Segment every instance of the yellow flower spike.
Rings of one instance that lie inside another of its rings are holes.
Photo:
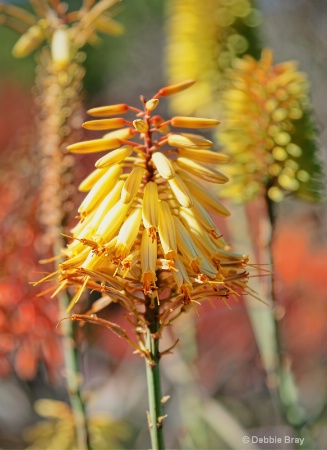
[[[54,31],[51,42],[51,50],[52,60],[57,70],[65,70],[67,67],[71,59],[71,44],[70,31],[67,26],[62,26]]]
[[[152,154],[152,160],[154,163],[161,177],[167,180],[170,180],[176,176],[175,171],[170,160],[163,154],[160,152],[156,152]]]
[[[208,150],[196,150],[188,148],[182,147],[178,149],[178,156],[185,157],[192,160],[200,162],[204,164],[225,164],[229,163],[231,159],[229,155]]]
[[[183,133],[179,134],[173,134],[168,137],[168,141],[169,145],[176,147],[187,147],[195,149],[197,148],[200,149],[208,149],[212,147],[213,143],[210,141],[201,136],[187,133]]]
[[[114,137],[108,137],[100,139],[96,139],[88,141],[78,142],[80,143],[73,144],[67,147],[68,152],[77,153],[83,154],[88,153],[92,153],[110,150],[118,148],[121,145],[120,140],[113,136]]]
[[[190,177],[186,178],[184,175],[180,174],[186,185],[195,199],[196,199],[209,211],[220,216],[224,216],[226,217],[231,215],[227,208],[223,205],[209,192],[202,185],[196,181],[190,179]]]
[[[220,121],[213,119],[209,119],[193,117],[184,117],[176,116],[171,119],[171,125],[175,127],[192,128],[211,128],[216,126],[220,124]]]
[[[122,259],[126,258],[126,257],[130,252],[132,246],[139,232],[142,216],[142,209],[138,208],[131,212],[131,213],[126,220],[120,229],[117,240],[116,247],[116,256]]]
[[[85,215],[91,211],[110,191],[113,188],[122,172],[122,168],[118,165],[114,165],[98,180],[89,192],[83,201],[78,210],[81,214]]]
[[[128,110],[128,105],[126,104],[116,104],[114,105],[106,106],[93,108],[88,110],[87,113],[91,116],[96,117],[100,117],[113,116],[126,113]]]
[[[122,203],[127,204],[133,201],[134,198],[138,192],[139,191],[142,180],[144,173],[145,172],[143,168],[139,167],[135,167],[132,171],[128,176],[126,180],[122,189],[121,195],[121,199]]]
[[[164,97],[170,96],[183,91],[187,89],[192,86],[195,82],[195,80],[188,80],[174,85],[163,87],[165,88],[160,89],[157,96]]]
[[[152,111],[157,107],[159,103],[159,99],[149,99],[151,100],[147,101],[145,106],[147,110]]]
[[[97,169],[92,172],[79,184],[78,189],[81,192],[88,192],[94,185],[104,174],[106,170],[107,169]]]
[[[133,121],[133,125],[136,130],[141,133],[146,133],[148,131],[149,127],[147,123],[142,119],[137,119]]]
[[[182,180],[177,174],[173,179],[168,180],[168,182],[173,193],[180,205],[184,206],[187,208],[189,208],[193,206],[193,199],[187,187]]]
[[[177,253],[176,233],[175,226],[169,205],[164,200],[159,203],[159,218],[158,229],[160,240],[165,256],[169,258],[173,258]]]
[[[156,283],[155,285],[157,279],[156,274],[157,250],[157,237],[153,240],[149,237],[146,230],[144,230],[142,235],[141,248],[141,265],[142,275],[141,280],[143,284],[144,293],[147,295],[152,294],[154,288],[156,290]]]
[[[210,169],[185,157],[178,157],[177,162],[178,166],[190,173],[198,177],[210,182],[220,184],[226,183],[229,179],[224,175],[214,169],[210,168]]]
[[[143,224],[149,235],[154,240],[158,227],[158,207],[159,201],[157,184],[154,182],[148,182],[144,189],[144,193],[142,207],[142,216]]]
[[[111,119],[102,119],[89,121],[82,123],[82,127],[89,130],[105,130],[119,128],[123,128],[125,125],[125,120],[121,118],[115,118]]]
[[[19,58],[23,58],[27,56],[31,53],[38,48],[45,38],[44,29],[39,25],[33,25],[20,37],[12,49],[12,53],[14,57]]]
[[[119,201],[106,213],[100,225],[94,234],[94,240],[101,245],[103,245],[113,239],[115,235],[122,225],[126,218],[127,213],[130,207],[130,204],[125,204]]]
[[[187,260],[190,266],[195,273],[199,273],[200,253],[198,249],[194,243],[188,231],[184,226],[178,217],[173,216],[176,232],[177,241],[177,245],[178,249],[181,253]]]
[[[114,150],[109,153],[103,157],[96,161],[95,166],[99,169],[101,169],[112,165],[120,162],[131,155],[133,152],[133,147],[129,145],[125,145],[127,146],[123,146],[116,150]]]

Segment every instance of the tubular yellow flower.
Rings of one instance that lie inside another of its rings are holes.
[[[127,146],[123,146],[116,150],[111,151],[111,152],[103,157],[96,161],[95,166],[99,169],[100,169],[116,164],[120,162],[129,156],[133,153],[133,147],[129,145],[125,145]]]
[[[220,124],[220,121],[213,119],[208,119],[192,117],[184,117],[176,116],[178,117],[173,117],[171,120],[171,125],[175,127],[192,128],[211,128],[216,126]]]
[[[176,232],[177,241],[177,245],[178,249],[181,253],[186,259],[194,272],[199,274],[200,253],[198,249],[194,243],[189,233],[182,223],[178,217],[173,216]]]
[[[192,86],[195,82],[194,80],[188,80],[177,84],[165,87],[159,90],[158,96],[165,97],[181,92],[187,89]]]
[[[117,164],[104,173],[104,174],[95,184],[89,192],[80,206],[78,210],[81,214],[85,214],[90,212],[110,191],[114,186],[122,172],[122,168]]]
[[[117,240],[116,247],[117,248],[116,252],[116,256],[122,259],[126,258],[129,253],[134,242],[139,232],[142,216],[142,209],[138,208],[131,212],[131,213],[126,220],[120,229]]]
[[[157,288],[155,283],[157,279],[156,274],[157,250],[157,240],[156,235],[154,240],[150,238],[145,229],[142,234],[141,249],[141,265],[142,275],[141,280],[143,284],[144,291],[147,295],[152,294],[153,289]]]
[[[125,120],[121,118],[114,118],[112,119],[103,119],[88,121],[83,123],[82,126],[83,128],[91,130],[106,130],[110,129],[121,128],[125,126]]]
[[[102,245],[110,241],[115,235],[125,220],[128,211],[130,206],[129,204],[125,204],[119,201],[107,212],[98,228],[95,233],[94,238],[100,245]]]
[[[154,163],[161,177],[167,180],[170,180],[176,176],[175,172],[173,168],[172,164],[166,156],[159,152],[155,152],[152,156],[152,160]]]
[[[117,140],[115,139],[122,140],[126,140],[134,136],[135,132],[134,128],[128,127],[130,128],[124,128],[113,131],[105,134],[102,139],[113,140]]]
[[[94,185],[103,175],[105,173],[106,169],[101,169],[99,168],[90,173],[80,184],[77,189],[81,192],[88,192]]]
[[[201,136],[193,134],[185,133],[179,134],[173,134],[168,137],[168,142],[171,146],[178,147],[188,147],[194,149],[208,149],[212,147],[213,143],[209,140],[208,140]]]
[[[114,116],[118,114],[123,114],[127,112],[129,107],[125,104],[117,104],[115,105],[100,107],[93,108],[88,110],[87,113],[91,116],[95,117],[99,117]]]
[[[178,148],[178,155],[195,161],[201,162],[205,164],[227,164],[230,160],[230,156],[225,154],[206,150],[196,150],[184,147]]]
[[[230,212],[212,195],[199,183],[189,177],[185,178],[184,174],[180,174],[186,185],[195,199],[196,199],[209,211],[220,216],[230,216]]]
[[[187,158],[183,157],[178,157],[177,162],[178,166],[190,173],[207,181],[214,183],[222,184],[227,182],[228,178],[224,175],[214,169],[206,167]]]
[[[89,153],[93,153],[101,151],[111,150],[120,147],[120,140],[116,138],[105,138],[101,139],[96,139],[88,141],[78,142],[80,143],[73,144],[67,147],[67,150],[73,153],[82,153],[80,154]]]
[[[122,189],[121,195],[121,199],[122,203],[126,204],[132,202],[134,198],[138,192],[139,191],[142,180],[143,175],[145,170],[141,167],[135,167],[132,171],[128,176],[126,180]]]
[[[157,184],[154,182],[148,182],[144,189],[144,193],[142,207],[142,218],[144,226],[150,236],[154,239],[158,228],[158,207],[159,201]]]
[[[173,179],[168,180],[168,182],[173,193],[180,205],[184,206],[188,208],[193,206],[193,199],[188,189],[184,183],[179,176],[176,175]]]
[[[159,221],[158,228],[160,240],[165,256],[169,258],[173,258],[177,253],[176,233],[175,226],[169,205],[164,201],[159,202]]]

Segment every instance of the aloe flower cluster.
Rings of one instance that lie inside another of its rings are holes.
[[[76,286],[76,292],[69,309],[77,302],[85,289],[100,291],[104,296],[99,302],[99,309],[117,300],[134,316],[139,328],[145,323],[142,314],[142,304],[150,298],[152,304],[160,305],[160,322],[162,328],[193,302],[200,302],[208,298],[227,298],[245,289],[248,276],[246,271],[247,257],[241,254],[233,253],[221,234],[209,213],[219,216],[228,216],[229,212],[217,199],[212,187],[226,183],[229,179],[214,167],[228,162],[229,156],[212,151],[213,143],[200,135],[186,132],[170,131],[180,128],[211,128],[219,124],[218,120],[186,117],[175,117],[167,121],[153,112],[159,103],[159,99],[182,91],[192,85],[193,80],[163,88],[149,101],[141,97],[143,110],[123,104],[94,108],[87,112],[98,119],[83,123],[83,127],[92,130],[107,130],[106,134],[101,138],[69,145],[68,150],[73,153],[108,152],[95,163],[95,169],[79,186],[80,191],[87,193],[78,210],[80,219],[72,231],[72,241],[64,251],[65,261],[59,265],[59,270],[49,278],[58,279],[60,284],[56,292],[68,286]],[[117,115],[124,115],[131,112],[136,113],[136,119],[131,121],[122,117],[110,118]],[[111,328],[120,335],[125,334],[112,323]],[[88,321],[101,320],[91,314]],[[99,310],[97,306],[92,308],[91,313]]]
[[[275,202],[281,201],[285,195],[292,193],[300,197],[311,200],[317,200],[321,186],[321,169],[317,157],[316,133],[310,119],[308,84],[307,75],[297,70],[297,64],[294,60],[273,65],[273,55],[271,50],[265,49],[259,62],[249,56],[234,61],[234,67],[228,74],[228,84],[223,96],[224,123],[218,135],[224,151],[232,157],[232,163],[227,169],[232,181],[222,194],[239,201],[249,200],[266,191],[269,199]]]

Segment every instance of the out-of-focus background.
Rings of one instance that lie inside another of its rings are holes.
[[[37,224],[38,192],[38,156],[33,153],[33,138],[38,105],[34,103],[35,53],[21,60],[13,58],[11,51],[18,34],[0,25],[0,173],[1,179],[0,216],[1,256],[0,279],[0,447],[11,449],[26,448],[38,433],[46,435],[45,429],[26,431],[45,420],[41,403],[37,412],[34,405],[40,398],[67,402],[59,339],[56,335],[57,311],[55,301],[37,298],[28,282],[39,278],[40,268],[37,261],[43,241]],[[242,434],[262,436],[283,436],[294,433],[283,420],[267,386],[267,379],[244,303],[241,299],[226,305],[205,303],[195,311],[183,316],[165,336],[167,348],[176,335],[181,339],[173,354],[162,359],[163,393],[171,396],[166,406],[168,417],[165,423],[167,448],[209,449],[250,448],[237,441]],[[298,389],[299,401],[306,413],[306,421],[314,440],[311,448],[325,449],[327,445],[327,252],[326,203],[310,204],[288,198],[278,206],[274,248],[276,291],[285,313],[282,323],[282,336]],[[85,112],[90,107],[123,102],[137,106],[140,94],[148,98],[167,82],[166,60],[168,2],[161,0],[124,0],[118,4],[116,19],[126,28],[122,36],[105,36],[98,45],[84,47],[86,73],[82,98]],[[107,445],[99,443],[99,448],[149,448],[146,418],[147,398],[143,360],[109,330],[88,326],[81,333],[80,355],[83,372],[83,388],[87,401],[89,415],[102,418],[107,435]],[[311,86],[312,109],[319,134],[320,160],[327,163],[327,113],[326,90],[327,4],[325,0],[258,0],[257,5],[261,13],[261,41],[274,50],[276,61],[297,60],[301,70],[307,73]],[[91,156],[75,157],[75,186],[91,170],[95,159]],[[53,432],[65,436],[69,422],[68,418]],[[263,444],[258,448],[296,448],[292,445]],[[121,311],[114,307],[108,317],[119,319]],[[227,234],[233,215],[223,226]],[[75,207],[82,197],[77,193]],[[162,106],[169,112],[169,103]],[[28,2],[8,2],[23,5]],[[73,222],[73,207],[70,213]]]

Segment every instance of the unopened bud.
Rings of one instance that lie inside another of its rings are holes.
[[[188,80],[177,84],[168,86],[163,88],[159,90],[158,96],[164,97],[172,95],[182,91],[192,86],[195,82],[195,80]]]

